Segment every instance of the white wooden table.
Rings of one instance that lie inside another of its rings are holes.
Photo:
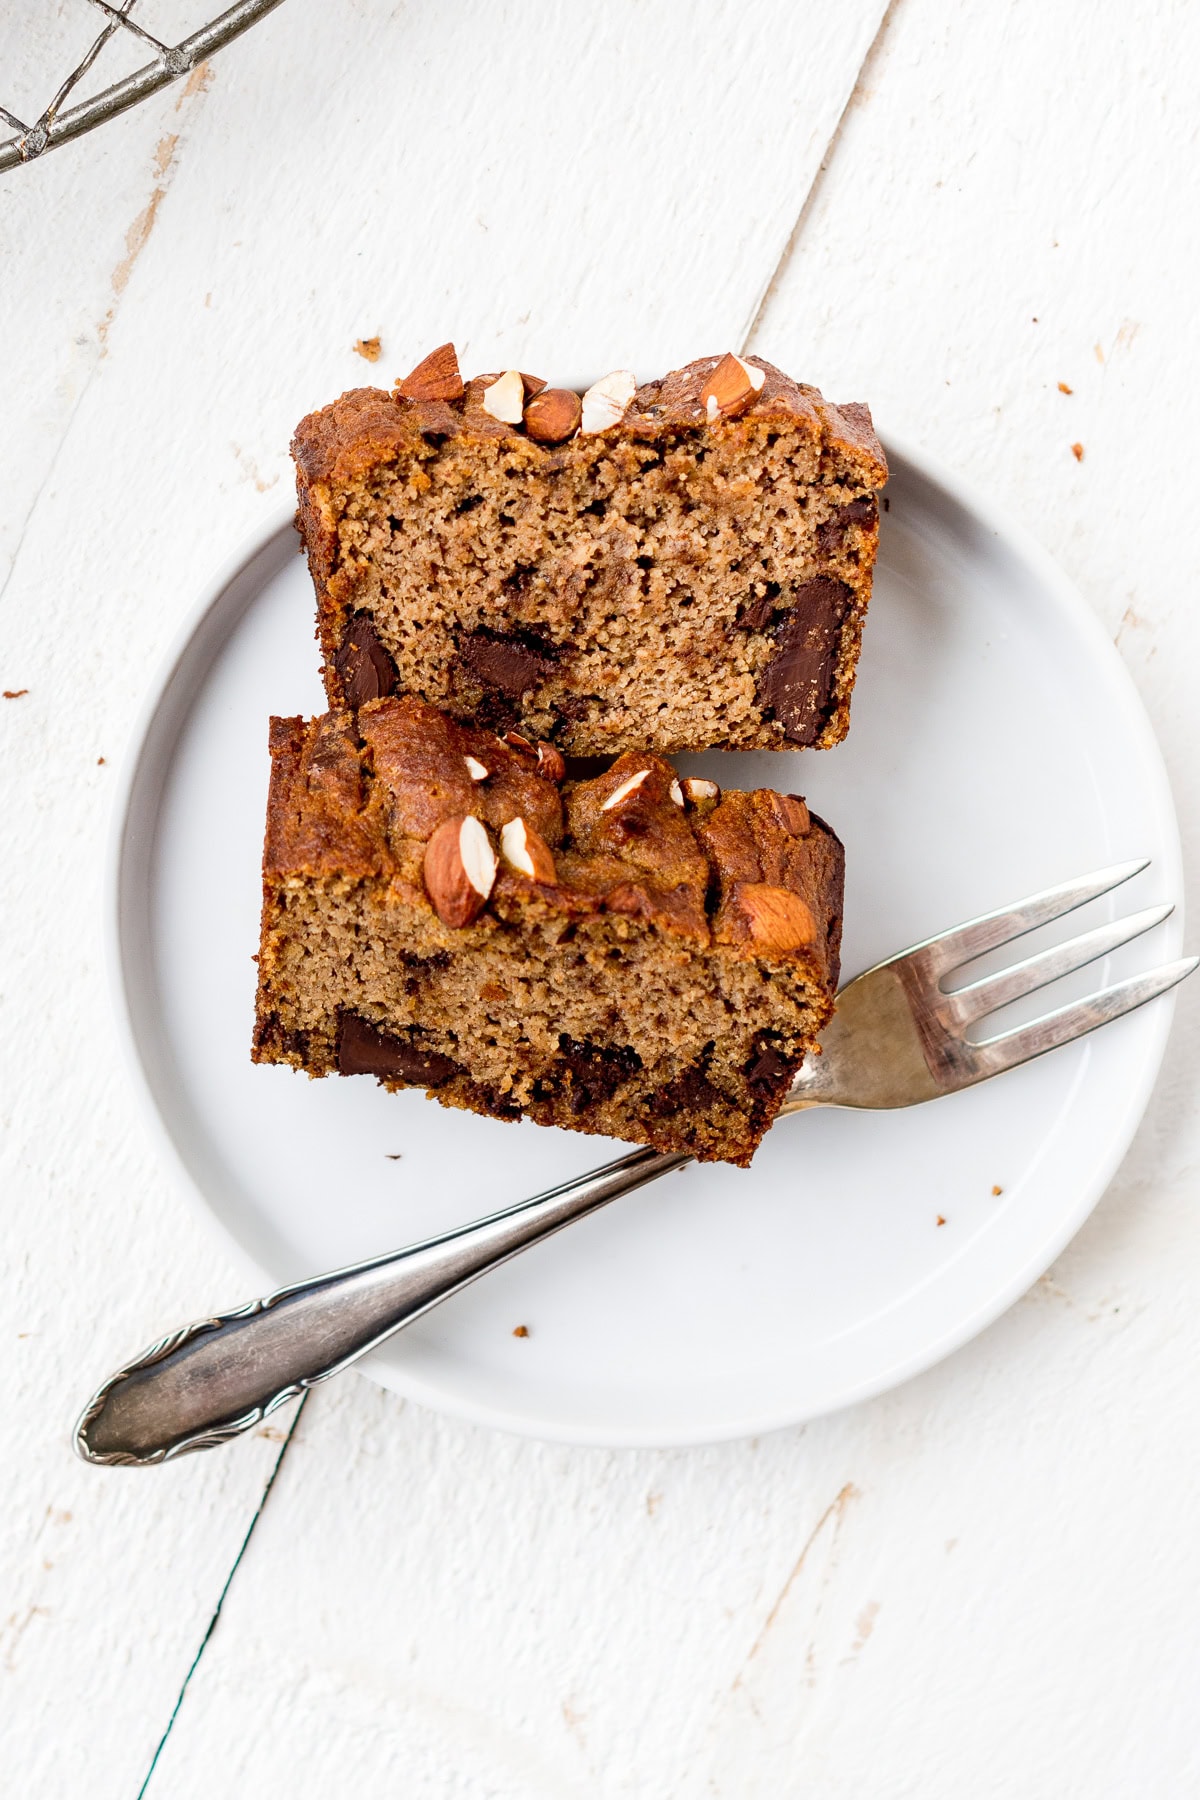
[[[100,938],[100,881],[112,790],[133,709],[203,575],[287,488],[290,427],[312,405],[373,376],[350,346],[381,333],[385,380],[452,335],[467,367],[655,371],[704,352],[748,345],[840,398],[869,398],[879,420],[973,478],[1035,531],[1085,591],[1139,683],[1170,764],[1187,844],[1200,842],[1200,622],[1191,448],[1200,389],[1196,323],[1200,10],[1183,0],[819,1],[548,0],[291,0],[205,71],[90,138],[5,177],[1,191],[0,688],[29,691],[0,702],[3,922],[0,1018],[5,1380],[0,1521],[0,1788],[15,1796],[190,1800],[213,1796],[761,1797],[1088,1800],[1200,1793],[1196,1383],[1200,1366],[1200,991],[1184,992],[1157,1097],[1116,1183],[1066,1256],[1006,1318],[947,1363],[891,1395],[809,1427],[709,1450],[606,1453],[521,1442],[430,1415],[350,1376],[233,1449],[147,1474],[87,1470],[69,1454],[68,1422],[92,1383],[162,1328],[243,1296],[243,1272],[174,1193],[146,1138],[114,1047]],[[58,26],[17,7],[0,28],[22,80]]]

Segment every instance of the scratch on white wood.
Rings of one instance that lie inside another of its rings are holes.
[[[806,1540],[724,1700],[714,1713],[706,1774],[710,1792],[730,1800],[771,1795],[790,1759],[794,1771],[806,1736],[827,1705],[838,1668],[851,1661],[867,1639],[861,1636],[862,1605],[844,1591],[833,1591],[840,1560],[840,1538],[849,1507],[861,1496],[853,1483],[846,1483],[825,1509]]]
[[[827,1526],[831,1526],[832,1533],[836,1537],[845,1509],[852,1500],[858,1497],[858,1491],[852,1483],[846,1483],[826,1508],[811,1531],[766,1617],[758,1635],[748,1651],[745,1664],[738,1674],[733,1685],[735,1690],[745,1686],[747,1673],[771,1633],[814,1546]]]
[[[120,195],[108,195],[107,205],[93,208],[64,170],[55,199],[47,206],[47,196],[16,187],[17,206],[11,209],[3,258],[10,268],[25,267],[34,251],[29,242],[20,242],[19,226],[29,227],[35,217],[44,248],[55,247],[57,268],[45,257],[41,268],[24,283],[7,283],[7,328],[28,347],[41,335],[43,353],[60,360],[79,348],[90,351],[82,377],[59,382],[67,406],[47,421],[40,438],[28,429],[8,434],[13,465],[7,485],[9,494],[20,494],[32,476],[35,482],[7,554],[8,566],[0,586],[0,601],[10,583],[31,521],[55,473],[62,449],[106,351],[110,329],[137,261],[148,240],[172,178],[180,142],[211,79],[211,64],[200,64],[173,98],[173,113],[180,121],[177,129],[160,136],[151,159],[152,192],[124,233],[124,252],[112,269],[109,284],[111,299],[102,316],[86,331],[68,339],[58,307],[62,296],[46,291],[65,278],[87,288],[94,277],[86,254],[111,228],[112,210]],[[15,388],[4,399],[8,419],[25,418],[34,406],[34,394],[21,392],[21,378],[37,380],[37,408],[44,408],[49,387],[42,357],[21,366],[10,364],[7,379]],[[45,342],[46,326],[57,326],[56,341]],[[64,150],[64,157],[79,156],[78,145]],[[0,514],[0,551],[4,550],[3,519]],[[19,171],[14,180],[27,180],[27,171]]]
[[[837,150],[848,112],[864,97],[877,64],[884,40],[900,0],[888,0],[879,15],[874,34],[866,48],[856,80],[837,119],[815,174],[801,200],[796,219],[737,340],[744,355],[753,350],[755,334],[801,237],[824,175]]]
[[[178,1693],[139,1790],[139,1800],[150,1785],[192,1681],[218,1625],[227,1596],[248,1551],[283,1465],[288,1449],[311,1395],[311,1389],[300,1398],[285,1431],[267,1428],[256,1432],[254,1436],[280,1443],[281,1447],[264,1485],[261,1497],[251,1517],[244,1537],[234,1557],[212,1613],[194,1656],[188,1665]]]

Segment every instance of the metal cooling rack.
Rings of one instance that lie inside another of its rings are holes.
[[[282,0],[241,0],[174,46],[164,45],[131,17],[137,0],[122,0],[117,6],[106,0],[77,0],[106,15],[106,23],[78,65],[68,75],[36,121],[27,125],[0,103],[0,119],[16,134],[0,143],[0,172],[35,159],[47,150],[76,137],[124,111],[188,73],[280,4]],[[143,67],[65,111],[61,108],[110,43],[121,34],[132,34],[151,55]]]

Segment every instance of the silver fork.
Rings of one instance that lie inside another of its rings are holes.
[[[693,1161],[689,1155],[641,1149],[530,1200],[405,1249],[284,1288],[231,1312],[190,1324],[164,1338],[112,1376],[89,1401],[74,1430],[75,1451],[94,1464],[152,1465],[189,1451],[211,1448],[248,1431],[282,1403],[341,1370],[483,1274],[603,1205]],[[980,1019],[1120,947],[1163,921],[1174,908],[1162,904],[1113,921],[980,980],[950,990],[946,978],[970,961],[1102,895],[1142,871],[1148,862],[1133,860],[1063,884],[927,940],[863,973],[842,989],[819,1056],[805,1060],[779,1116],[821,1106],[880,1109],[908,1106],[958,1091],[1068,1043],[1162,994],[1194,970],[1200,958],[1186,958],[1125,980],[1010,1032],[975,1044],[964,1033]]]

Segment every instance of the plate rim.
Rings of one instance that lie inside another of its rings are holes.
[[[673,1432],[658,1424],[621,1428],[538,1418],[445,1391],[412,1371],[381,1373],[369,1357],[355,1372],[436,1412],[540,1441],[610,1448],[678,1448],[732,1441],[807,1423],[887,1393],[947,1359],[1001,1318],[1061,1254],[1095,1210],[1132,1145],[1158,1079],[1172,1024],[1176,997],[1174,989],[1155,1003],[1156,1032],[1127,1091],[1126,1123],[1054,1231],[981,1306],[900,1361],[849,1386],[821,1406],[781,1410]],[[127,738],[112,806],[105,857],[103,930],[106,972],[115,1030],[143,1124],[188,1206],[265,1291],[279,1284],[219,1214],[190,1168],[155,1096],[139,1031],[125,953],[124,890],[139,791],[157,724],[203,627],[230,587],[294,524],[294,505],[279,500],[213,569],[182,619],[145,690]],[[904,463],[919,479],[937,489],[1031,567],[1038,580],[1049,588],[1107,671],[1151,784],[1163,842],[1158,859],[1171,893],[1177,896],[1170,925],[1178,942],[1183,937],[1184,905],[1182,844],[1168,770],[1147,710],[1131,672],[1079,588],[1029,529],[926,450],[898,433],[880,429],[889,463]]]

